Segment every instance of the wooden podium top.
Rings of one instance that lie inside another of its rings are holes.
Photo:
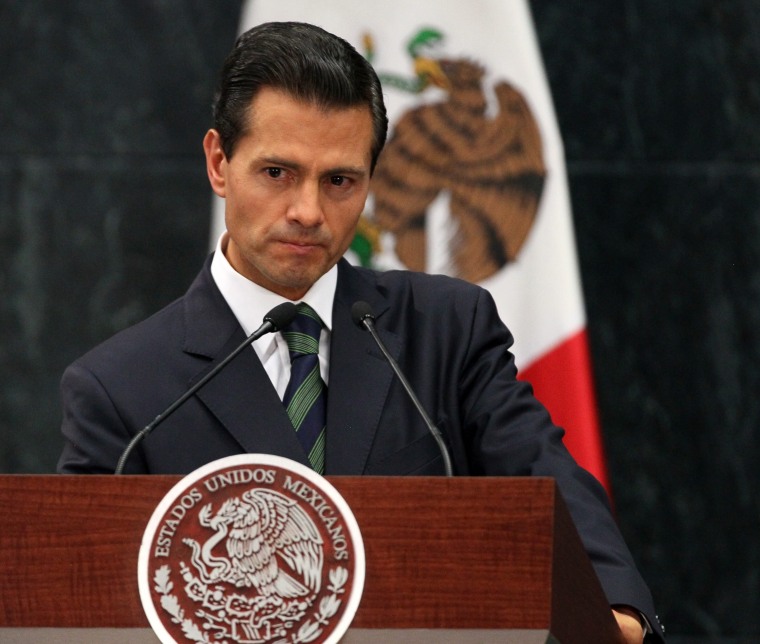
[[[367,561],[365,588],[351,629],[545,629],[562,642],[618,642],[618,632],[608,604],[552,478],[327,477],[353,510],[362,534]],[[0,567],[4,573],[0,589],[0,625],[4,627],[117,628],[148,628],[137,586],[137,559],[143,532],[158,502],[181,477],[165,476],[118,476],[0,475]]]

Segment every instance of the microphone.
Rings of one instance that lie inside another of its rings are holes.
[[[353,304],[351,312],[353,321],[362,329],[369,331],[406,391],[436,442],[443,458],[446,476],[451,477],[453,473],[451,458],[440,431],[434,424],[426,412],[396,361],[387,349],[377,333],[374,324],[374,316],[370,305],[363,301],[358,301]]]
[[[296,315],[298,309],[293,302],[284,302],[271,309],[263,319],[261,326],[257,329],[241,344],[173,403],[133,437],[121,455],[114,473],[118,475],[122,474],[126,462],[133,449],[160,424],[220,371],[235,357],[255,341],[264,335],[277,331],[290,324]]]

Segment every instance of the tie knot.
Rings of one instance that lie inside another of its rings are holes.
[[[323,324],[321,320],[314,310],[305,303],[302,303],[297,306],[297,313],[294,319],[289,326],[284,329],[282,333],[292,356],[294,354],[299,355],[318,354],[319,348],[319,340]]]

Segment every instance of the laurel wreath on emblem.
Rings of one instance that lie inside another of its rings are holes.
[[[179,604],[178,598],[174,595],[170,594],[173,589],[173,584],[170,580],[170,567],[165,565],[156,570],[154,577],[155,589],[161,596],[161,607],[171,616],[174,623],[181,625],[184,634],[189,640],[199,642],[209,642],[208,635],[201,630],[191,619],[185,619],[184,611]]]
[[[289,638],[280,638],[272,644],[306,644],[313,641],[322,634],[323,628],[339,609],[343,601],[338,595],[343,594],[348,576],[348,570],[338,565],[329,571],[328,577],[330,582],[326,588],[332,593],[320,601],[318,609],[309,620],[303,623],[296,633],[292,633]],[[188,640],[207,644],[211,642],[207,631],[200,627],[190,618],[186,618],[184,609],[180,606],[179,601],[175,595],[171,594],[174,587],[171,577],[171,569],[167,564],[156,570],[154,577],[155,590],[161,597],[161,605],[165,612],[170,615],[172,622],[181,626],[183,632]],[[203,611],[198,611],[197,616],[202,617],[206,616]],[[219,644],[227,644],[226,641],[216,639]],[[180,564],[186,569],[185,564]]]

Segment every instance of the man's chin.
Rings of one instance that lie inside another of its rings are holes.
[[[261,285],[291,300],[299,300],[326,271],[313,271],[295,273],[291,272],[285,275],[275,276],[270,285]]]

